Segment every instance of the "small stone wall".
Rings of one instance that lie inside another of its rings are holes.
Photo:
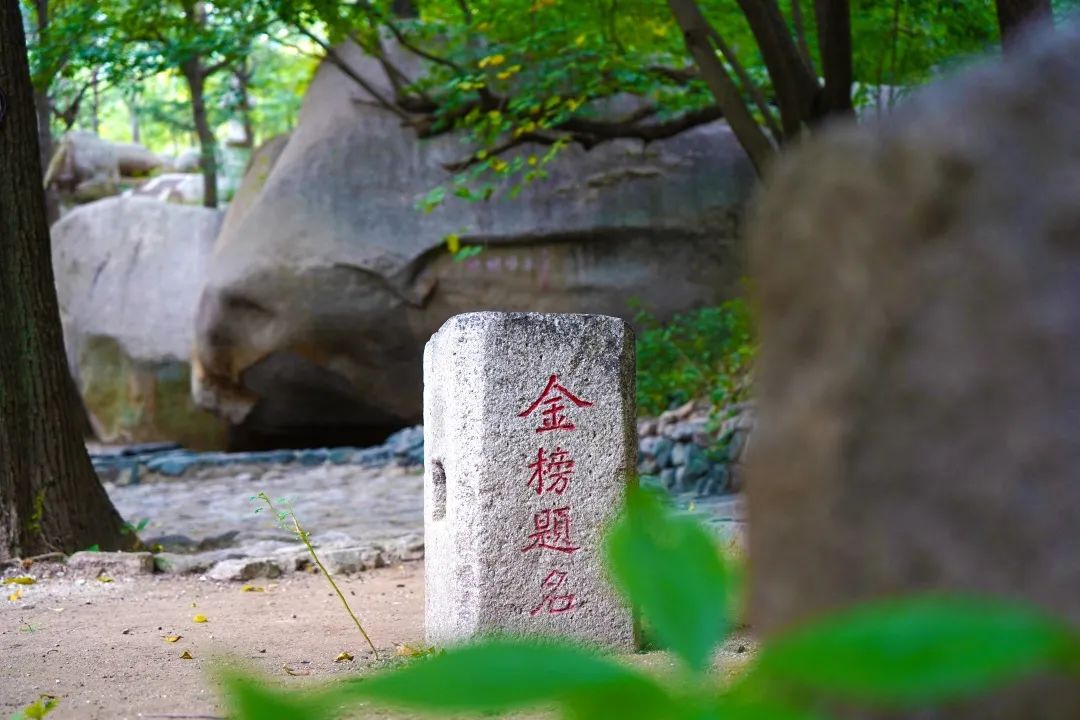
[[[650,477],[672,493],[694,493],[701,496],[717,495],[738,492],[742,489],[744,476],[743,463],[750,433],[754,424],[754,406],[748,402],[730,406],[710,417],[708,410],[690,403],[656,417],[638,420],[639,447],[638,470],[646,483]]]

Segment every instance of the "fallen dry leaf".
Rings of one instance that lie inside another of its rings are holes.
[[[179,656],[180,659],[185,659],[189,660],[194,658],[188,650],[184,650]]]
[[[335,657],[334,661],[335,663],[342,662],[348,662],[354,660],[354,656],[346,651],[342,651],[339,655]]]
[[[200,614],[193,616],[193,622],[198,623],[207,623],[208,619],[205,615]]]
[[[18,576],[16,577],[8,578],[3,581],[3,584],[8,585],[12,584],[21,585],[30,585],[35,584],[36,580],[32,577],[28,576]]]
[[[96,578],[99,582],[106,583],[111,583],[114,581],[111,577],[104,575],[100,575]]]
[[[306,676],[311,674],[311,671],[308,669],[295,670],[287,665],[283,665],[282,667],[284,671],[288,674],[292,676]]]
[[[418,648],[405,644],[396,645],[396,653],[398,656],[409,657],[418,656],[426,654],[430,651],[423,648]]]
[[[169,635],[164,637],[165,642],[170,643],[175,643],[179,641],[184,636],[178,635]]]
[[[247,584],[241,587],[242,592],[263,592],[265,591],[264,587]]]
[[[22,589],[17,589],[16,591],[8,595],[8,600],[13,602],[17,601],[22,597],[23,593]]]

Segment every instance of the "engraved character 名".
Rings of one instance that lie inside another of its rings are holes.
[[[553,569],[541,583],[543,598],[530,612],[530,616],[534,616],[542,612],[549,614],[559,614],[573,610],[576,606],[576,596],[571,593],[560,593],[566,580],[567,572]]]

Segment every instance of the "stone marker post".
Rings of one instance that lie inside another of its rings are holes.
[[[424,359],[426,631],[429,644],[449,644],[491,631],[571,636],[610,647],[632,649],[636,644],[633,619],[605,577],[600,544],[606,524],[614,518],[636,465],[633,332],[623,320],[606,316],[477,312],[451,317],[427,344]]]

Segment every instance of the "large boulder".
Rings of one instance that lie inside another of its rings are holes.
[[[117,194],[119,190],[120,176],[116,146],[93,133],[82,131],[74,131],[66,134],[61,140],[47,170],[45,184],[56,188],[76,202],[87,202]]]
[[[1080,260],[1080,25],[1013,56],[931,89],[883,121],[844,127],[808,143],[775,169],[751,233],[752,264],[759,303],[758,420],[750,453],[748,491],[752,623],[769,634],[819,613],[862,600],[927,590],[987,594],[1020,600],[1080,624],[1080,441]],[[920,718],[1080,719],[1080,683],[1043,679],[973,702],[916,715]]]
[[[204,179],[201,174],[187,173],[164,173],[151,178],[138,186],[125,192],[125,196],[151,198],[164,202],[196,205],[202,203],[204,198]]]
[[[58,189],[66,200],[76,203],[84,203],[119,194],[125,179],[145,177],[162,168],[165,163],[160,157],[141,145],[133,143],[113,143],[90,132],[72,130],[62,138],[47,169],[45,180],[46,186]]]
[[[108,198],[76,208],[52,227],[53,264],[69,363],[97,435],[105,442],[142,442],[172,440],[199,449],[222,448],[225,443],[224,425],[219,418],[195,406],[190,396],[189,356],[193,340],[195,310],[221,220],[219,211],[168,204],[144,198]]]
[[[165,167],[165,161],[159,156],[140,144],[134,143],[115,143],[118,170],[121,176],[130,177],[145,177]]]
[[[421,140],[394,115],[379,108],[333,64],[323,63],[307,91],[297,128],[268,173],[255,163],[237,197],[258,186],[254,198],[230,209],[199,309],[194,367],[196,399],[236,421],[253,443],[360,441],[421,419],[421,346],[450,315],[477,309],[604,313],[631,317],[630,300],[639,299],[661,316],[724,299],[734,292],[743,267],[736,239],[739,208],[754,182],[754,173],[726,124],[713,123],[661,142],[615,141],[587,151],[573,146],[549,167],[550,179],[528,186],[518,198],[479,203],[451,202],[429,215],[417,210],[418,200],[449,177],[442,165],[461,159],[467,148],[456,135]],[[487,244],[482,255],[457,263],[444,247],[445,235]],[[369,78],[382,77],[379,65],[349,44],[339,49],[345,60]]]

